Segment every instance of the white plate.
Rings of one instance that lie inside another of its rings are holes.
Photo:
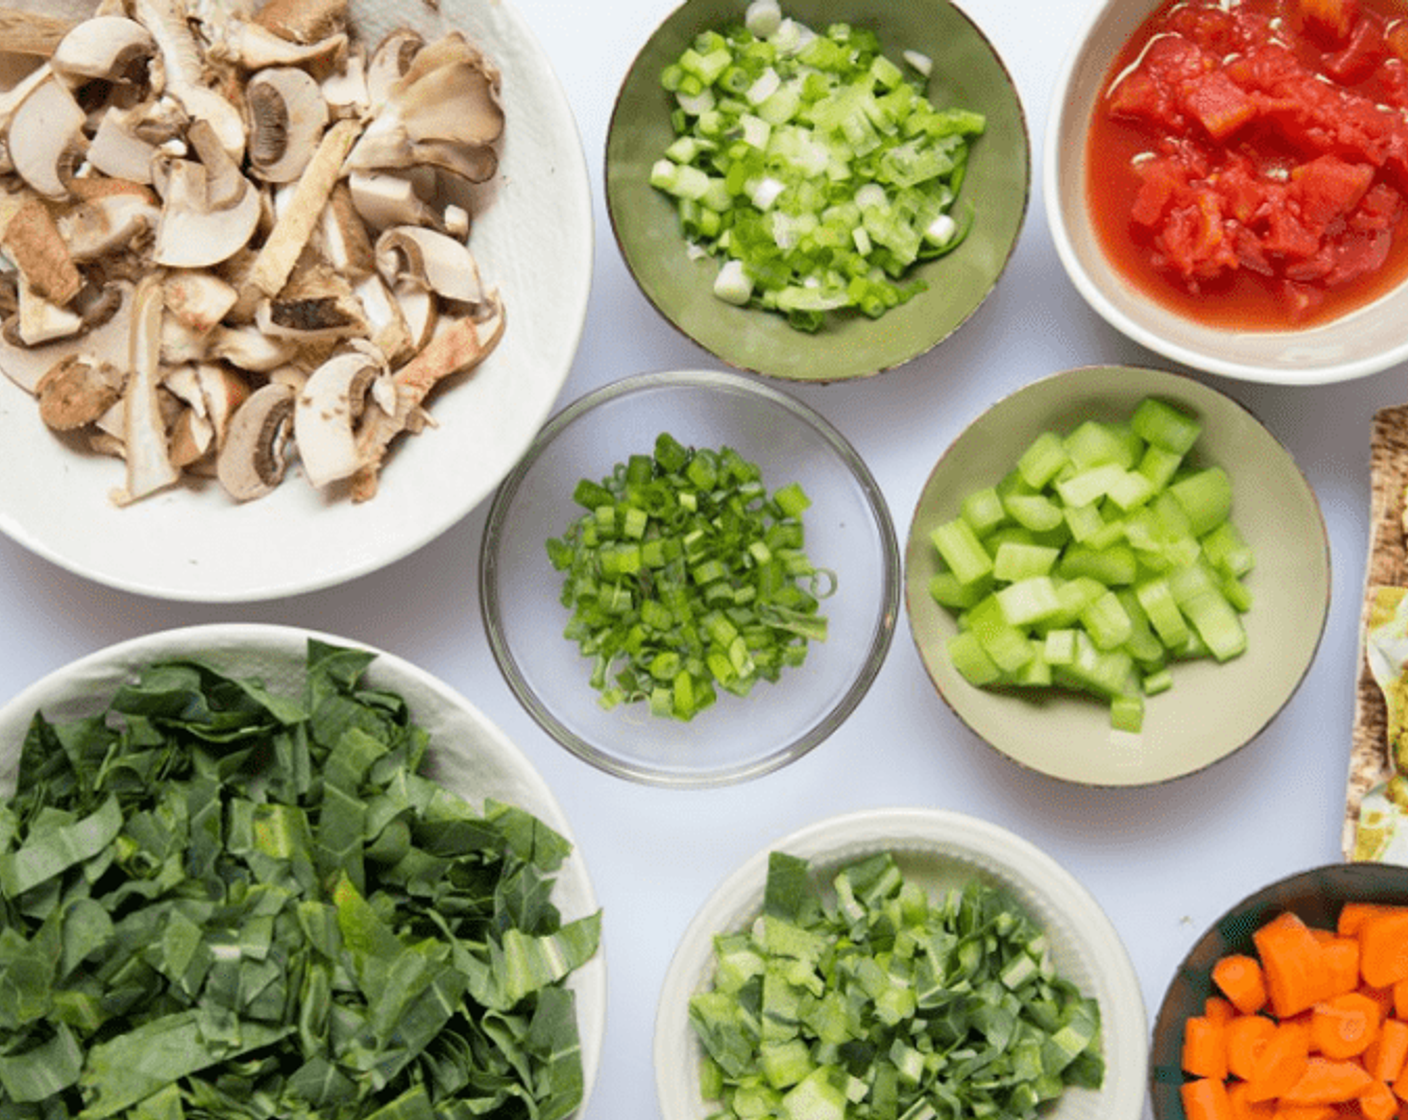
[[[760,850],[722,883],[689,924],[666,973],[657,1014],[654,1050],[657,1095],[663,1120],[702,1120],[713,1112],[700,1095],[700,1060],[703,1052],[688,1021],[688,1000],[707,985],[713,972],[714,935],[747,927],[761,909],[770,852],[780,851],[809,860],[815,870],[826,873],[879,851],[893,851],[907,879],[935,894],[979,876],[1004,888],[1049,934],[1056,968],[1099,1002],[1106,1066],[1101,1090],[1067,1089],[1043,1120],[1134,1120],[1140,1115],[1146,1092],[1148,1028],[1139,982],[1122,941],[1093,896],[1058,863],[1025,840],[993,824],[953,812],[918,808],[892,808],[857,812],[818,821]]]
[[[566,379],[584,328],[593,259],[594,235],[589,180],[580,136],[563,88],[532,32],[509,4],[456,0],[408,4],[385,0],[352,0],[351,10],[362,37],[374,42],[393,25],[406,23],[431,36],[458,26],[501,67],[507,121],[499,174],[469,239],[487,284],[500,288],[507,322],[501,345],[472,375],[437,396],[431,410],[437,426],[398,441],[388,457],[376,498],[361,504],[321,497],[292,465],[283,485],[266,498],[235,506],[215,484],[170,490],[119,510],[107,496],[124,478],[118,460],[76,452],[43,427],[34,399],[4,376],[0,380],[0,530],[31,551],[79,575],[124,590],[174,600],[230,603],[275,598],[331,586],[401,559],[446,531],[483,500],[517,460],[549,413]],[[54,0],[21,0],[20,6],[55,12]],[[91,5],[72,0],[60,6],[70,13],[91,11]]]
[[[368,684],[398,693],[407,701],[412,719],[430,734],[429,768],[435,779],[478,809],[488,797],[529,811],[574,844],[574,851],[556,874],[553,900],[567,921],[587,916],[600,908],[592,883],[560,803],[526,756],[486,717],[455,690],[405,660],[362,643],[303,629],[256,624],[216,624],[167,630],[129,640],[85,656],[28,687],[0,710],[0,798],[14,794],[20,748],[36,711],[57,723],[102,712],[114,692],[143,666],[165,658],[198,657],[233,677],[257,676],[276,694],[302,696],[308,638],[377,654],[363,678]],[[576,997],[584,1080],[584,1102],[573,1116],[584,1114],[600,1066],[607,1003],[605,950],[601,949],[567,980]]]

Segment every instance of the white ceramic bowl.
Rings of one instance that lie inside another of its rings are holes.
[[[1201,369],[1242,380],[1291,385],[1339,382],[1373,374],[1408,359],[1408,335],[1401,329],[1408,312],[1408,282],[1369,305],[1341,318],[1302,330],[1247,331],[1211,326],[1173,313],[1147,298],[1117,272],[1103,252],[1091,220],[1086,195],[1085,153],[1088,127],[1111,62],[1140,24],[1157,8],[1161,0],[1094,0],[1082,25],[1071,30],[1072,47],[1052,89],[1045,141],[1042,187],[1048,223],[1061,262],[1081,295],[1106,321],[1132,339],[1167,358]]]
[[[1045,1116],[1047,1120],[1137,1120],[1145,1097],[1148,1027],[1139,983],[1122,940],[1096,901],[1067,870],[1029,842],[996,825],[958,813],[934,809],[892,808],[862,811],[820,820],[772,843],[751,857],[718,887],[689,924],[667,970],[658,1006],[654,1040],[656,1091],[663,1120],[704,1120],[712,1111],[699,1093],[702,1050],[688,1020],[688,999],[708,986],[713,970],[714,934],[747,928],[761,908],[770,852],[779,851],[807,859],[822,876],[863,857],[885,851],[894,852],[907,878],[936,894],[978,876],[1005,890],[1049,933],[1055,967],[1100,1003],[1106,1074],[1100,1090],[1068,1089]]]
[[[492,651],[516,697],[545,730],[570,751],[606,772],[641,782],[682,788],[727,784],[762,776],[801,756],[828,737],[864,697],[890,647],[900,604],[900,552],[887,504],[873,476],[843,435],[810,407],[756,379],[729,372],[679,371],[627,377],[588,394],[556,414],[493,498],[484,535],[480,563],[480,598]],[[589,681],[591,662],[562,634],[571,614],[559,601],[564,577],[547,561],[546,540],[562,534],[583,512],[571,497],[579,479],[601,480],[633,453],[649,454],[662,430],[687,446],[716,449],[728,445],[759,466],[769,492],[798,481],[813,502],[803,517],[808,558],[836,575],[836,593],[821,601],[829,636],[810,644],[804,664],[786,669],[775,683],[760,683],[746,698],[720,692],[718,702],[687,722],[651,716],[641,703],[603,710]]]
[[[399,560],[442,534],[486,498],[526,448],[550,412],[570,369],[584,326],[593,265],[594,233],[587,165],[574,116],[556,74],[530,29],[509,3],[444,0],[437,4],[351,0],[353,24],[371,43],[402,22],[432,37],[456,26],[479,43],[502,70],[506,123],[499,174],[486,188],[487,205],[476,218],[470,242],[486,282],[500,288],[507,325],[499,347],[473,374],[443,388],[430,407],[438,426],[397,441],[387,459],[376,498],[355,506],[343,495],[324,497],[304,480],[295,462],[274,494],[243,505],[234,504],[217,485],[174,488],[119,510],[108,496],[123,480],[119,460],[77,451],[44,427],[32,397],[0,374],[0,529],[27,549],[80,576],[127,591],[172,600],[230,602],[270,599],[332,586]],[[90,13],[88,0],[63,0],[65,12]],[[62,14],[51,0],[25,0],[46,13]]]
[[[55,723],[100,713],[115,690],[143,666],[162,659],[199,657],[232,676],[258,676],[273,692],[301,697],[309,638],[377,654],[363,677],[366,683],[404,696],[413,720],[430,734],[429,772],[442,784],[477,807],[488,797],[527,810],[572,842],[572,831],[558,800],[525,755],[469,701],[432,675],[393,654],[329,634],[295,628],[255,624],[211,624],[163,631],[132,639],[89,654],[37,681],[0,707],[0,797],[13,796],[21,745],[36,711]],[[598,953],[567,980],[576,995],[585,1095],[575,1117],[586,1111],[601,1059],[607,1001],[605,950]],[[553,900],[567,921],[591,914],[600,907],[581,851],[574,851],[556,874]]]

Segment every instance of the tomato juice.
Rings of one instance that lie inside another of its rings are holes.
[[[1133,286],[1169,308],[1203,322],[1246,330],[1302,327],[1341,316],[1391,289],[1408,270],[1408,0],[1166,0],[1141,26],[1112,64],[1095,109],[1087,142],[1087,206],[1106,255]]]

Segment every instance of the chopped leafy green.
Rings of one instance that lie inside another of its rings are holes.
[[[716,935],[713,985],[691,998],[690,1021],[705,1050],[702,1081],[705,1100],[718,1103],[721,1117],[780,1117],[784,1120],[893,1120],[898,1117],[1031,1117],[1070,1086],[1099,1087],[1104,1075],[1098,1002],[1055,971],[1044,932],[1001,891],[978,877],[936,899],[904,878],[892,853],[882,852],[844,866],[833,878],[834,896],[822,896],[806,860],[776,851],[770,857],[762,914],[750,929]]]
[[[333,1118],[337,1120],[499,1117],[558,1120],[581,1104],[584,1083],[574,999],[564,979],[598,951],[600,913],[565,922],[550,899],[555,874],[571,851],[568,840],[523,809],[487,800],[480,812],[424,773],[430,741],[402,697],[362,682],[373,655],[311,640],[303,696],[288,699],[194,659],[151,664],[115,693],[104,714],[57,724],[36,713],[22,748],[16,794],[0,808],[0,1117],[4,1120],[246,1118]]]

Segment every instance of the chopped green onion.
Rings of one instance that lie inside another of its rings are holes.
[[[554,569],[565,574],[560,599],[573,612],[563,632],[592,664],[589,680],[605,708],[642,701],[657,716],[688,720],[717,701],[718,690],[745,696],[758,681],[776,682],[783,669],[803,664],[809,644],[828,637],[819,602],[835,591],[835,573],[816,568],[804,550],[803,515],[812,502],[795,481],[768,494],[759,467],[728,446],[717,450],[687,448],[667,432],[658,435],[652,454],[632,455],[600,482],[584,478],[574,489],[574,500],[586,510],[560,537],[547,540],[546,551]]]

